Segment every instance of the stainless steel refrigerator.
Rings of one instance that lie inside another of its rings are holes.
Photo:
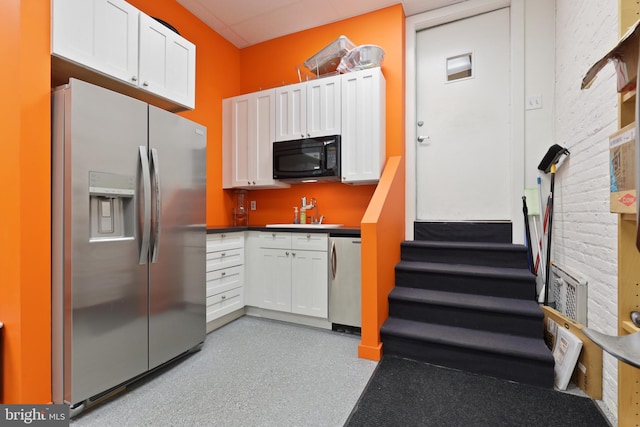
[[[205,338],[205,281],[206,237],[205,210],[206,128],[182,117],[120,94],[72,78],[68,84],[53,91],[52,120],[52,392],[54,403],[68,403],[74,416],[102,396],[110,395],[132,380],[177,357],[200,348]]]

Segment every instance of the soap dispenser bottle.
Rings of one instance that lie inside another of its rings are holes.
[[[298,216],[298,207],[296,206],[293,207],[294,211],[293,224],[299,224],[300,222],[300,220]]]

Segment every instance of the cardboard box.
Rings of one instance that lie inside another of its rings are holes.
[[[583,89],[590,87],[599,71],[610,61],[614,63],[617,77],[617,88],[618,92],[626,92],[636,88],[638,60],[638,54],[640,34],[639,28],[640,20],[638,20],[623,36],[615,47],[608,52],[589,69],[583,79],[581,87]]]
[[[635,123],[631,123],[610,136],[610,211],[614,213],[636,213],[636,201],[637,195],[636,191],[635,174],[636,169],[635,158],[635,141],[636,137],[635,132]]]

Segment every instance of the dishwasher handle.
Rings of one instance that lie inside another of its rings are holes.
[[[331,241],[331,276],[332,280],[335,280],[337,269],[337,264],[336,247],[335,242]]]

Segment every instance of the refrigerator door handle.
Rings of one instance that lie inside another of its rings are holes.
[[[151,188],[149,162],[146,146],[139,146],[139,150],[142,173],[143,188],[142,203],[142,217],[143,221],[142,228],[142,234],[140,250],[139,264],[147,264],[149,246],[150,232],[150,198]]]
[[[337,264],[336,247],[335,242],[331,241],[331,270],[332,280],[335,280],[337,271]]]
[[[151,150],[151,155],[152,169],[154,177],[154,187],[153,192],[155,200],[155,221],[153,221],[153,238],[151,252],[151,263],[157,263],[159,252],[159,245],[161,225],[161,209],[162,205],[161,200],[161,193],[160,176],[158,154],[157,149],[153,148]]]

